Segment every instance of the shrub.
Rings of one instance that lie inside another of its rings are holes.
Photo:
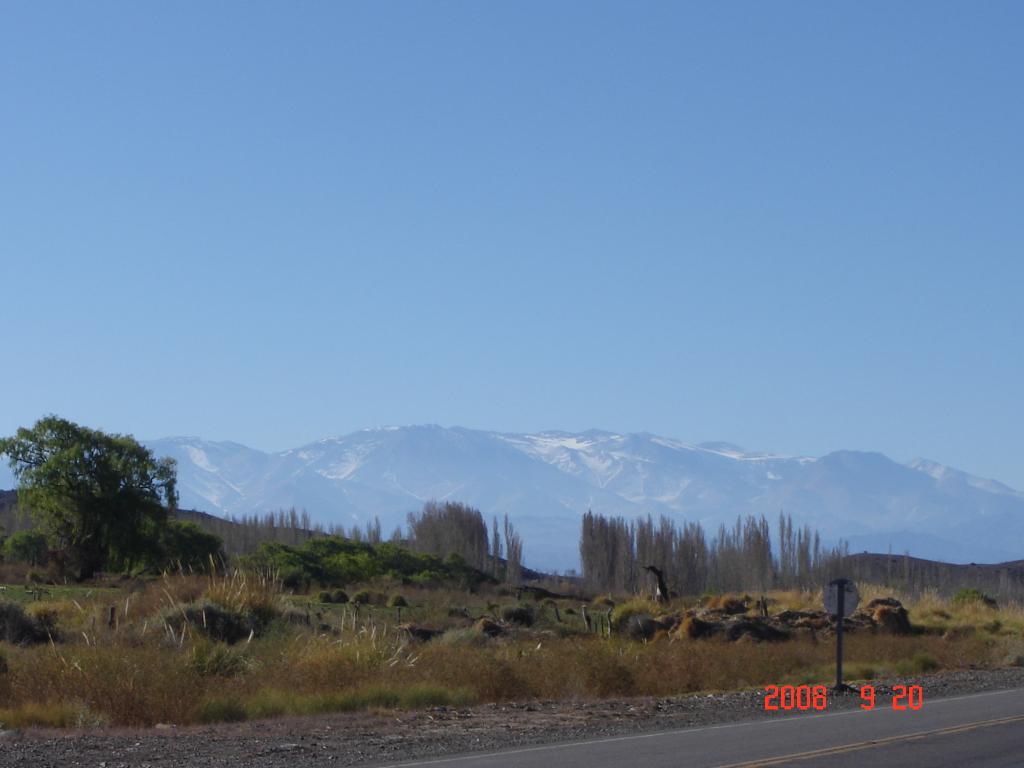
[[[318,596],[319,603],[329,604],[334,602],[334,599],[332,593],[327,591],[321,591]]]
[[[388,599],[387,606],[391,608],[399,608],[408,607],[408,602],[405,597],[399,594],[395,594]]]
[[[895,635],[903,635],[910,634],[913,630],[906,609],[901,606],[897,607],[882,604],[874,608],[872,618],[883,631]]]
[[[178,634],[182,633],[186,624],[211,639],[232,644],[261,633],[265,625],[262,621],[254,622],[251,617],[211,602],[191,603],[183,608],[167,609],[162,619]]]
[[[667,622],[663,622],[652,617],[646,614],[634,614],[626,621],[624,629],[625,633],[631,638],[635,640],[649,640],[655,637],[658,632],[666,630],[666,626]]]
[[[199,643],[192,649],[190,662],[192,667],[199,676],[206,677],[223,677],[228,678],[238,676],[249,670],[252,665],[252,658],[246,653],[236,651],[224,645],[211,643]]]
[[[47,633],[38,621],[27,615],[19,604],[7,601],[0,601],[0,641],[4,641],[14,644],[28,644],[46,642],[48,638]]]
[[[687,616],[681,623],[676,632],[676,637],[680,639],[697,639],[710,636],[719,631],[719,627],[715,623],[707,622],[694,616]]]
[[[310,577],[306,572],[299,568],[291,568],[281,572],[281,582],[283,587],[290,590],[302,592],[308,589],[311,581]]]
[[[487,617],[482,617],[475,622],[472,629],[482,636],[489,637],[497,637],[502,635],[505,631],[501,625]]]
[[[535,617],[533,609],[528,606],[507,606],[502,609],[502,617],[504,621],[510,623],[528,627],[533,625]]]
[[[283,624],[287,625],[304,626],[310,626],[311,622],[309,613],[294,607],[287,607],[271,625]]]
[[[44,634],[58,638],[58,625],[70,626],[80,612],[73,602],[67,601],[52,601],[48,600],[32,603],[25,608],[27,614],[36,621]]]
[[[349,602],[349,598],[347,594],[344,590],[338,589],[333,592],[332,597],[334,603],[341,604],[345,604]]]
[[[975,588],[962,588],[953,595],[952,602],[955,604],[963,605],[975,603],[994,609],[998,608],[997,600]]]
[[[601,595],[594,599],[592,605],[599,608],[614,608],[616,603],[610,595]]]
[[[278,615],[281,609],[281,592],[282,584],[273,573],[250,573],[235,569],[230,575],[212,577],[205,592],[205,596],[209,602],[220,606],[229,611],[250,617],[255,623],[263,624],[267,623]]]
[[[618,630],[624,629],[627,625],[631,617],[635,615],[646,615],[650,616],[659,612],[659,606],[651,600],[639,598],[635,598],[616,606],[612,613],[611,620],[613,629]]]
[[[363,605],[371,603],[372,600],[370,591],[364,589],[356,592],[350,599],[351,603],[358,605]]]
[[[387,575],[405,582],[420,584],[435,584],[448,583],[471,589],[490,579],[487,575],[469,566],[460,558],[442,558],[421,553],[416,553],[392,542],[375,544],[355,541],[338,536],[323,536],[310,539],[301,548],[275,543],[264,543],[256,553],[240,559],[242,563],[255,567],[275,569],[280,572],[288,587],[297,589],[313,581],[325,586],[368,582],[376,578]]]

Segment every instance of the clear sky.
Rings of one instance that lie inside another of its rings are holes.
[[[921,455],[1024,488],[1022,305],[1024,282],[1024,4],[1017,2],[720,3],[42,2],[5,3],[0,31],[0,289],[3,309],[0,435],[52,411],[80,422],[145,438],[187,433],[275,450],[368,426],[425,422],[514,431],[597,428],[655,432],[693,441],[727,440],[752,448],[817,455],[838,448],[878,449],[901,461]]]

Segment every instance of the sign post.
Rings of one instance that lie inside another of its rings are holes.
[[[852,690],[843,681],[843,645],[844,619],[853,613],[859,602],[859,594],[854,582],[844,578],[839,578],[830,582],[825,591],[824,600],[826,611],[836,617],[836,684],[834,690],[838,692]]]

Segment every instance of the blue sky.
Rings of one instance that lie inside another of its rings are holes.
[[[0,384],[0,435],[49,412],[141,438],[190,433],[274,450],[368,426],[427,422],[515,431],[603,427],[812,455],[843,447],[881,450],[900,460],[922,455],[1024,488],[1021,442],[1024,137],[1024,6],[1018,3],[270,3],[31,3],[8,3],[0,29],[0,269],[5,319]]]

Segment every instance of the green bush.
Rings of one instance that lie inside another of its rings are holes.
[[[491,577],[466,564],[460,557],[441,558],[411,551],[391,542],[374,544],[353,541],[337,535],[312,538],[300,548],[276,543],[266,543],[254,554],[240,559],[243,566],[279,572],[288,589],[303,589],[314,581],[326,587],[368,582],[376,578],[387,576],[406,583],[451,585],[472,590],[484,582],[493,581]]]
[[[332,593],[327,591],[321,591],[318,596],[319,603],[329,604],[334,602],[334,599]]]
[[[219,643],[200,643],[194,647],[191,654],[190,663],[198,675],[205,677],[223,677],[228,678],[242,675],[252,667],[252,659],[247,653],[238,651]]]
[[[409,605],[405,597],[399,594],[395,594],[388,599],[387,606],[391,608],[403,608]]]
[[[334,603],[341,604],[345,604],[349,602],[349,598],[347,594],[344,590],[338,589],[333,592],[332,597]]]
[[[363,605],[371,603],[372,600],[370,591],[364,589],[356,592],[351,598],[351,602],[356,605]]]

